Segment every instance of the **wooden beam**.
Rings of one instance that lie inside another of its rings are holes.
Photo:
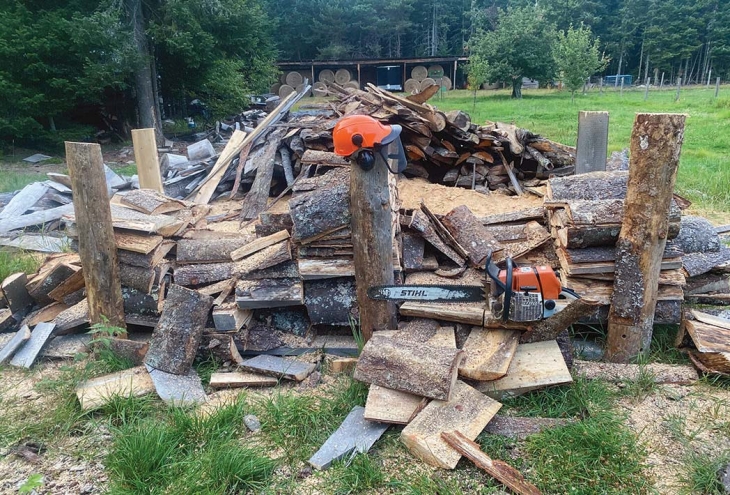
[[[637,114],[632,132],[629,175],[623,222],[616,248],[616,273],[612,303],[609,315],[606,354],[607,359],[614,362],[627,362],[639,355],[649,352],[652,334],[658,287],[658,279],[668,231],[668,218],[683,139],[686,115],[674,114]]]
[[[164,193],[161,177],[155,134],[155,129],[149,128],[145,129],[133,129],[131,133],[133,142],[135,161],[141,189],[151,189],[160,193]]]
[[[106,323],[126,329],[116,244],[113,231],[111,213],[100,145],[95,144],[66,142],[66,157],[72,184],[74,200],[74,210],[79,237],[79,252],[82,263],[89,310],[89,319],[91,323]]]

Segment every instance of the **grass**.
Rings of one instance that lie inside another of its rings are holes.
[[[4,280],[8,276],[14,273],[23,272],[30,274],[37,271],[42,261],[42,257],[33,254],[20,251],[0,248],[0,280]]]
[[[585,95],[576,95],[575,103],[571,105],[569,93],[550,90],[530,90],[523,92],[523,100],[512,100],[507,91],[478,91],[476,110],[472,111],[472,93],[468,91],[450,91],[442,98],[434,97],[430,103],[445,111],[459,109],[469,112],[473,122],[496,121],[511,122],[564,144],[575,145],[577,140],[577,117],[579,110],[610,111],[609,138],[609,151],[617,151],[629,147],[634,115],[638,112],[667,112],[688,114],[677,182],[677,192],[694,202],[696,207],[703,210],[714,210],[726,213],[730,212],[730,156],[727,152],[730,147],[730,97],[724,96],[729,90],[723,86],[720,99],[713,99],[714,89],[685,89],[678,103],[674,101],[675,91],[651,91],[647,102],[643,98],[643,91],[625,91],[623,96],[612,90],[600,95],[596,89]]]
[[[575,377],[573,383],[569,385],[539,390],[514,398],[507,399],[502,401],[506,409],[518,416],[555,418],[576,417],[584,417],[611,408],[616,394],[605,382],[598,380],[590,380],[580,377]]]
[[[680,477],[680,481],[683,485],[681,489],[680,493],[684,495],[693,495],[697,494],[708,495],[722,495],[727,493],[719,479],[718,472],[730,463],[730,452],[725,452],[719,456],[710,455],[708,454],[692,451],[684,458],[685,472]]]

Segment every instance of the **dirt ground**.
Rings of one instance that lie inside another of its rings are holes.
[[[664,495],[680,493],[680,477],[685,474],[683,460],[689,448],[712,455],[730,450],[730,438],[727,434],[717,435],[719,431],[727,432],[730,428],[730,391],[698,382],[692,386],[665,385],[643,399],[625,398],[617,405],[627,414],[627,424],[647,450],[646,473],[654,482],[657,493]],[[91,422],[84,432],[73,432],[50,443],[37,455],[23,454],[24,449],[12,446],[0,450],[0,494],[17,493],[18,488],[33,474],[43,474],[44,485],[36,490],[36,494],[93,494],[106,492],[107,477],[103,463],[106,448],[111,437],[104,424]],[[0,405],[13,401],[23,409],[27,406],[53,407],[53,404],[44,404],[44,395],[33,388],[41,381],[57,377],[64,363],[59,361],[47,361],[36,365],[35,369],[28,372],[4,367],[0,389]],[[201,413],[213,406],[225,403],[236,396],[236,390],[212,393],[211,402]],[[402,473],[405,464],[388,460],[384,464],[389,474]],[[316,386],[305,393],[319,393]],[[331,377],[324,375],[322,383],[327,383]]]

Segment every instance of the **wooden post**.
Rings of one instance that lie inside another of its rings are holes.
[[[683,78],[679,77],[677,79],[677,90],[675,98],[675,102],[679,100],[680,96],[681,85],[682,79]]]
[[[627,362],[640,354],[648,352],[651,341],[658,288],[658,280],[668,229],[668,215],[674,188],[683,138],[686,115],[678,114],[637,114],[631,138],[629,175],[622,227],[616,246],[616,268],[613,294],[608,323],[607,360],[615,362]]]
[[[710,69],[708,74],[707,83],[707,89],[711,88],[710,87],[712,71],[712,69]]]
[[[111,325],[126,329],[116,244],[112,225],[111,212],[106,183],[101,149],[98,144],[65,142],[67,164],[72,185],[74,209],[78,234],[80,259],[82,264],[89,309],[89,321],[93,324],[102,322],[102,316],[107,318]],[[154,142],[154,131],[150,128],[150,134]],[[118,336],[126,337],[126,333]]]
[[[662,71],[660,86],[660,90],[663,89],[663,85],[665,73],[663,72]]]
[[[715,90],[714,97],[717,98],[719,94],[720,81],[720,77],[717,77],[716,80]]]
[[[351,169],[350,194],[351,222],[357,298],[360,317],[360,326],[364,340],[369,340],[374,330],[394,329],[396,324],[395,306],[392,302],[371,300],[367,295],[368,288],[378,285],[390,285],[394,284],[393,259],[393,236],[388,175],[390,173],[380,154],[376,154],[376,162],[372,170],[366,171],[354,162]]]
[[[359,62],[357,65],[358,83],[360,88],[362,88],[361,70],[361,66]],[[376,81],[377,83],[377,80]]]
[[[150,128],[146,129],[136,129],[132,130],[132,137],[134,149],[135,159],[141,189],[151,189],[164,194],[162,183],[158,158],[156,138],[155,137],[155,129]]]
[[[621,80],[620,90],[620,94],[621,98],[623,96],[624,84],[624,78],[622,75]]]
[[[602,95],[603,95],[603,77],[601,77],[599,85],[599,94]]]
[[[646,80],[645,84],[645,88],[644,101],[645,101],[648,99],[649,89],[651,79],[647,77]]]

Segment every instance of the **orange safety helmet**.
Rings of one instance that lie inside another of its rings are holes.
[[[402,130],[401,125],[385,125],[368,115],[352,115],[344,117],[338,121],[333,130],[334,153],[340,156],[353,158],[360,162],[361,155],[365,152],[363,157],[372,156],[372,152],[380,152],[388,168],[394,173],[402,172],[407,164],[404,151],[399,138]],[[396,160],[396,171],[390,167],[389,160]]]

